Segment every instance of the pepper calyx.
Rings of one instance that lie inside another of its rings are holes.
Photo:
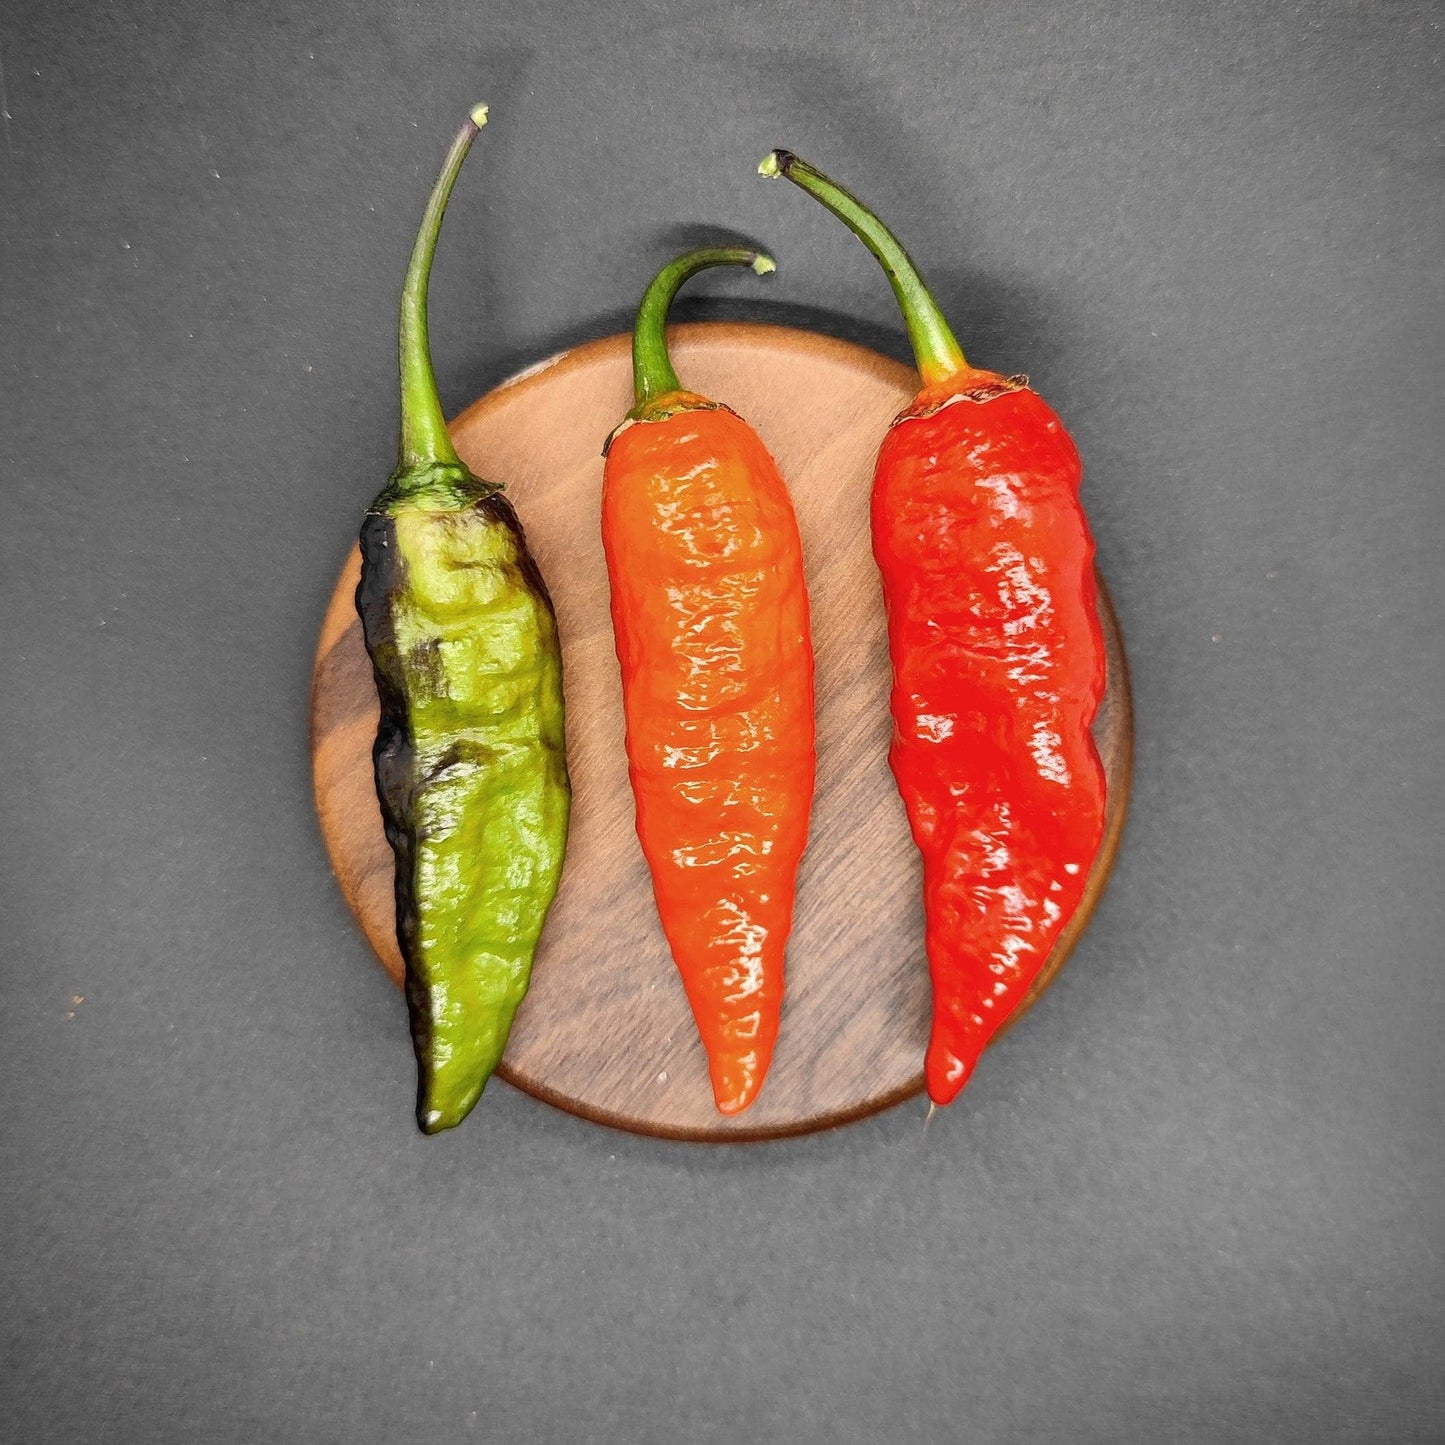
[[[628,415],[608,436],[602,448],[602,456],[606,456],[618,436],[633,425],[660,422],[687,412],[704,411],[723,411],[738,415],[734,410],[723,403],[687,391],[673,391],[651,397],[634,408]]]
[[[389,515],[401,510],[440,512],[463,511],[504,490],[503,484],[477,478],[464,464],[442,461],[415,467],[399,467],[390,477],[387,484],[368,509],[368,514]]]
[[[983,371],[971,371],[963,380],[963,385],[926,388],[917,395],[912,403],[894,418],[889,427],[911,420],[926,418],[960,402],[983,404],[1020,390],[1030,389],[1028,375],[1021,373],[1005,376]]]

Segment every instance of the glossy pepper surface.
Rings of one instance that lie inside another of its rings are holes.
[[[382,708],[373,759],[384,824],[395,857],[397,926],[418,1075],[417,1124],[428,1135],[456,1125],[469,1113],[501,1058],[517,1008],[526,991],[536,946],[560,876],[571,802],[565,765],[560,651],[551,603],[512,507],[495,483],[479,480],[461,461],[448,437],[429,357],[426,306],[429,271],[442,218],[459,169],[487,111],[479,106],[455,140],[428,203],[406,276],[401,311],[402,422],[399,466],[368,512],[361,530],[362,573],[356,596]]]
[[[735,1114],[753,1102],[768,1070],[779,1026],[785,949],[792,922],[796,876],[806,840],[814,783],[813,664],[800,535],[790,497],[765,444],[735,412],[682,388],[667,356],[664,327],[671,300],[684,280],[705,267],[734,263],[771,271],[772,261],[744,248],[715,248],[686,254],[661,271],[642,299],[634,339],[635,407],[608,442],[601,520],[626,715],[626,740],[639,836],[651,873],[659,915],[707,1052],[716,1108]]]
[[[1093,541],[1079,499],[1081,460],[1061,421],[1022,377],[1008,378],[969,366],[906,252],[880,221],[849,193],[790,152],[776,151],[759,169],[791,179],[840,217],[880,260],[900,302],[924,386],[888,431],[877,460],[871,510],[873,547],[884,590],[893,671],[891,763],[923,861],[926,939],[933,989],[933,1020],[925,1073],[931,1100],[948,1104],[966,1082],[986,1044],[1024,999],[1081,898],[1105,829],[1105,779],[1090,729],[1105,687],[1105,651],[1096,605]]]

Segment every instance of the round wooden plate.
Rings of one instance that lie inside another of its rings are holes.
[[[700,323],[670,329],[675,366],[687,386],[732,406],[760,432],[792,489],[804,541],[816,651],[818,776],[810,845],[802,866],[780,1036],[770,1076],[752,1109],[729,1120],[714,1111],[702,1048],[664,939],[635,833],[599,521],[602,441],[630,407],[630,338],[616,335],[542,362],[478,400],[451,427],[460,453],[478,475],[505,482],[555,602],[564,652],[568,753],[575,799],[565,873],[500,1073],[520,1089],[585,1118],[645,1134],[696,1140],[764,1139],[812,1131],[861,1117],[919,1093],[931,1005],[923,939],[919,860],[887,765],[889,664],[879,583],[870,550],[868,504],[873,459],[886,428],[917,387],[911,369],[860,347],[816,334],[767,325]],[[399,981],[403,971],[394,933],[393,861],[382,830],[369,757],[379,709],[353,598],[361,563],[352,551],[325,617],[315,665],[311,718],[315,794],[324,838],[344,894],[386,969]],[[1100,590],[1108,659],[1108,691],[1095,730],[1110,786],[1107,833],[1083,902],[1028,999],[1036,999],[1063,962],[1104,886],[1122,828],[1131,770],[1131,704],[1122,640],[1107,593]]]

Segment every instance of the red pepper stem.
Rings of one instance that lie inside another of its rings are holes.
[[[700,270],[722,265],[748,265],[760,276],[775,271],[775,264],[770,257],[754,249],[742,247],[713,247],[698,249],[681,255],[659,271],[643,295],[634,328],[633,347],[635,405],[630,415],[636,418],[657,398],[683,389],[670,360],[666,339],[666,323],[671,304],[681,286]]]
[[[759,166],[759,173],[772,178],[781,175],[794,182],[844,222],[880,262],[896,296],[905,321],[919,371],[926,386],[934,386],[969,368],[963,353],[907,251],[888,228],[858,198],[789,150],[773,150]]]
[[[428,280],[442,220],[460,169],[475,137],[487,119],[487,106],[479,103],[453,141],[428,200],[408,264],[401,297],[399,339],[401,393],[400,470],[415,470],[437,463],[461,465],[450,439],[440,402],[430,356],[427,311]]]

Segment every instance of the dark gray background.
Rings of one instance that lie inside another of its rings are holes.
[[[169,3],[9,0],[0,15],[3,695],[3,1391],[0,1434],[17,1441],[1421,1441],[1445,1439],[1440,1026],[1442,597],[1442,115],[1440,5],[796,4]],[[684,239],[733,231],[770,242],[782,265],[765,303],[751,278],[710,277],[680,313],[791,318],[903,353],[890,295],[864,250],[801,194],[753,175],[765,150],[786,143],[853,183],[899,226],[978,363],[1028,371],[1071,426],[1087,462],[1086,498],[1131,649],[1140,726],[1135,805],[1111,891],[1056,989],[925,1135],[920,1105],[801,1142],[721,1149],[646,1142],[582,1123],[498,1085],[466,1129],[428,1142],[415,1133],[402,1001],[370,958],[328,871],[311,811],[304,702],[322,604],[394,446],[393,312],[401,268],[426,187],[465,108],[482,97],[494,114],[458,190],[433,289],[437,369],[449,410],[563,343],[621,328],[650,270]]]

